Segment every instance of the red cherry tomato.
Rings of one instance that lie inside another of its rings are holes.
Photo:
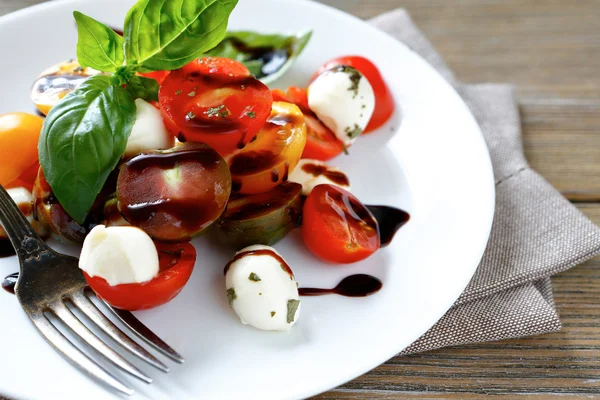
[[[168,302],[178,295],[191,276],[196,258],[195,248],[189,243],[168,244],[155,242],[159,256],[160,269],[158,275],[148,282],[144,283],[121,284],[113,286],[109,285],[107,281],[100,277],[91,277],[84,272],[85,279],[98,296],[114,307],[132,311],[153,308]]]
[[[165,124],[172,134],[183,140],[204,142],[225,156],[249,143],[262,127],[271,113],[272,97],[270,90],[261,82],[253,77],[244,65],[236,61],[224,58],[210,57],[193,61],[182,68],[171,72],[164,81],[159,92],[159,99]]]
[[[344,151],[344,146],[342,142],[338,140],[334,133],[329,130],[308,107],[308,103],[306,90],[301,88],[292,86],[288,89],[287,94],[278,89],[272,91],[274,101],[283,101],[296,104],[303,112],[307,129],[307,140],[306,145],[302,154],[302,158],[322,160],[326,161],[338,155]]]
[[[379,226],[373,215],[355,196],[343,189],[333,185],[323,184],[315,187],[308,196],[303,207],[303,216],[301,229],[304,241],[308,248],[318,257],[326,261],[334,263],[353,263],[364,259],[368,257],[380,248]]]
[[[139,75],[156,80],[159,84],[163,84],[162,83],[169,73],[171,71],[154,71],[150,72],[144,73],[139,73]]]
[[[380,127],[390,118],[394,111],[395,106],[393,97],[389,89],[377,67],[369,60],[360,56],[347,56],[334,59],[324,64],[311,79],[311,82],[318,75],[324,71],[339,65],[347,65],[355,68],[365,76],[371,85],[374,91],[376,100],[374,112],[369,123],[363,133],[370,132]]]

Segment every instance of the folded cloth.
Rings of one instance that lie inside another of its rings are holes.
[[[480,265],[468,286],[450,310],[425,334],[400,354],[410,354],[448,346],[534,335],[560,330],[561,324],[554,306],[550,276],[570,268],[600,253],[600,229],[588,219],[528,165],[523,152],[518,108],[511,85],[491,84],[468,85],[457,82],[450,70],[425,37],[414,24],[405,10],[398,9],[372,19],[370,23],[401,41],[429,62],[457,91],[469,107],[479,124],[488,147],[493,165],[496,188],[496,209],[490,237]]]

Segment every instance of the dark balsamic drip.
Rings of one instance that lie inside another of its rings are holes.
[[[289,274],[292,279],[293,277],[293,273],[291,269],[288,265],[283,258],[273,251],[268,249],[261,249],[259,250],[245,251],[237,254],[227,263],[224,269],[224,274],[226,274],[233,263],[239,260],[244,257],[249,256],[258,256],[265,255],[270,256],[276,259],[280,264],[283,270]]]
[[[279,181],[279,171],[277,169],[273,169],[271,172],[271,181],[274,182],[274,183]]]
[[[3,289],[12,294],[15,294],[15,288],[19,275],[18,271],[5,277],[1,285]]]
[[[301,195],[302,186],[294,182],[285,182],[268,192],[251,195],[231,195],[227,209],[223,215],[223,218],[229,220],[240,220],[244,221],[259,217],[268,213],[274,211],[287,207],[291,215],[296,207],[292,206]],[[292,214],[292,218],[295,222],[299,217]]]
[[[157,167],[165,170],[173,168],[179,163],[187,161],[197,161],[201,163],[205,169],[216,168],[220,160],[219,155],[207,146],[201,148],[173,151],[174,152],[155,153],[141,154],[135,157],[126,163],[126,167],[137,171],[150,167]]]
[[[160,269],[162,271],[166,270],[172,267],[177,264],[180,260],[182,256],[183,252],[183,248],[178,248],[180,249],[174,250],[158,249],[158,253]]]
[[[182,132],[179,132],[177,136],[178,141],[182,143],[185,143],[187,141],[185,137]]]
[[[262,171],[267,170],[275,165],[279,159],[279,155],[278,155],[266,150],[259,150],[257,151],[249,151],[238,154],[233,157],[230,163],[230,170],[232,174],[237,176],[244,175],[251,175]]]
[[[211,204],[206,205],[195,200],[191,201],[179,200],[173,200],[168,198],[146,203],[125,205],[123,213],[127,220],[138,224],[149,222],[159,214],[166,214],[171,216],[176,220],[180,222],[180,226],[186,231],[199,231],[212,221],[207,221],[207,216],[213,214],[215,207]]]
[[[374,206],[368,205],[366,206],[373,215],[377,221],[379,226],[381,247],[384,247],[390,244],[398,230],[410,220],[410,215],[406,212],[400,209],[388,206]]]
[[[11,242],[7,239],[0,239],[0,258],[8,257],[12,256],[16,254],[14,247],[13,247]]]
[[[349,180],[347,176],[343,172],[331,170],[325,165],[307,163],[302,166],[302,170],[316,177],[323,175],[331,181],[339,185],[345,186],[349,186]]]
[[[364,297],[372,294],[378,291],[382,288],[382,282],[377,278],[373,276],[364,274],[357,274],[355,275],[351,275],[345,278],[335,287],[331,289],[313,288],[299,288],[299,294],[302,296],[316,296],[328,294],[336,294],[349,297]]]
[[[239,52],[246,53],[248,56],[247,61],[261,61],[261,69],[257,72],[256,77],[257,79],[273,74],[281,69],[288,60],[290,56],[290,49],[276,49],[272,47],[264,46],[266,47],[250,47],[241,41],[233,39],[228,40]]]
[[[288,181],[289,171],[289,167],[290,167],[289,163],[286,162],[284,165],[284,173],[282,177],[282,182],[286,182]]]
[[[240,191],[242,186],[242,184],[241,182],[236,180],[232,180],[232,193],[236,193]]]

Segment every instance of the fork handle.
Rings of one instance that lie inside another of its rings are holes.
[[[48,251],[52,251],[34,230],[29,222],[4,188],[0,184],[0,224],[4,229],[8,237],[16,251],[21,263],[31,258],[39,258],[42,252]]]

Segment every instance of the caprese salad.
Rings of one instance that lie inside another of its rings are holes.
[[[392,95],[376,66],[363,56],[339,57],[318,68],[306,87],[291,87],[286,91],[269,89],[264,83],[283,74],[309,41],[310,33],[291,35],[268,35],[250,32],[226,32],[227,20],[236,2],[214,2],[210,11],[200,5],[184,17],[165,7],[158,16],[145,6],[153,1],[140,1],[127,13],[123,35],[84,14],[74,12],[78,28],[77,57],[46,69],[32,85],[31,99],[44,117],[18,112],[0,115],[0,181],[40,235],[82,244],[79,265],[94,292],[114,307],[131,310],[153,308],[174,299],[190,278],[196,259],[196,250],[189,240],[209,230],[237,251],[225,267],[224,294],[242,322],[263,330],[288,330],[297,320],[300,308],[298,283],[283,256],[272,247],[294,229],[301,229],[306,249],[327,263],[346,264],[366,259],[382,246],[381,219],[375,217],[382,209],[364,205],[350,191],[350,181],[343,171],[325,162],[343,153],[350,154],[353,143],[362,135],[380,128],[392,115],[395,107]],[[386,229],[397,230],[409,217],[404,213],[399,223],[386,222]]]

